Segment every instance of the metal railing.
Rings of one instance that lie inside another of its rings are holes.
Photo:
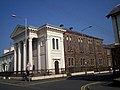
[[[81,67],[75,67],[61,68],[56,71],[55,69],[48,69],[34,70],[29,71],[29,73],[31,77],[36,76],[43,76],[52,75],[61,74],[65,74],[70,75],[70,73],[82,72],[95,71],[97,72],[110,70],[110,67],[98,67],[100,68],[88,67],[83,66]],[[6,76],[4,77],[13,76],[20,77],[25,75],[27,72],[25,71],[18,71],[14,72],[7,71],[3,72],[0,72],[0,76]]]

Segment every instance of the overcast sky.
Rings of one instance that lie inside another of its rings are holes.
[[[105,17],[116,5],[120,3],[120,0],[0,0],[0,54],[4,49],[5,48],[9,48],[13,43],[11,39],[10,40],[10,36],[14,29],[17,24],[25,25],[24,24],[24,19],[16,19],[11,17],[12,14],[15,14],[23,18],[27,18],[28,20],[28,25],[30,26],[34,26],[39,27],[42,25],[47,23],[50,24],[58,26],[61,24],[64,24],[64,27],[68,28],[72,26],[75,31],[81,32],[81,30],[91,25],[92,25],[92,28],[87,29],[82,32],[82,33],[90,35],[96,37],[104,39],[104,43],[107,44],[115,43],[114,42],[114,37],[112,23],[110,18],[108,19]]]

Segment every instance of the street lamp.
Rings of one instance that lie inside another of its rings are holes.
[[[13,61],[9,60],[9,65],[10,71],[11,73],[11,62]]]
[[[2,65],[3,71],[2,69],[3,73],[5,70],[4,61],[2,61],[2,63],[3,67]]]
[[[87,29],[91,28],[93,26],[89,26],[85,28],[80,31],[82,32]]]
[[[14,14],[12,14],[12,17],[15,18],[24,19],[25,29],[25,45],[26,51],[24,52],[25,58],[27,61],[27,18],[23,18],[18,16]],[[26,65],[26,61],[24,63],[24,69],[22,69],[26,71],[26,67],[25,69]]]
[[[87,75],[87,61],[85,61],[85,75]]]
[[[2,61],[3,68],[3,72],[7,71],[6,70],[6,65],[7,63],[5,59],[4,61]]]
[[[92,28],[92,26],[89,26],[81,30],[82,38],[84,34],[82,32],[90,28]]]

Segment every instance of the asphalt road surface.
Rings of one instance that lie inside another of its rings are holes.
[[[87,84],[90,83],[96,82],[99,81],[103,82],[104,81],[108,81],[112,79],[112,75],[111,74],[109,75],[101,75],[93,76],[95,75],[83,76],[78,76],[66,78],[52,79],[46,80],[32,81],[28,82],[30,81],[25,81],[9,80],[0,80],[0,90],[81,90],[81,88],[82,86]]]
[[[4,80],[0,80],[0,90],[80,90],[80,87],[85,84],[91,81],[77,80],[72,80],[64,78],[60,78],[62,79],[53,79],[49,80],[35,81],[27,82],[29,81],[16,81],[12,80],[14,81]]]

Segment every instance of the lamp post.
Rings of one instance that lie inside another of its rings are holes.
[[[24,54],[25,56],[24,60],[27,60],[27,28],[28,28],[27,25],[27,18],[23,18],[14,14],[12,14],[12,17],[15,18],[24,19],[25,29],[25,48],[26,50],[24,50]],[[24,61],[24,66],[23,71],[26,71],[26,61]]]
[[[6,70],[6,65],[7,63],[5,59],[4,61],[2,61],[3,68],[3,72],[7,71]]]
[[[91,28],[93,26],[89,26],[85,28],[80,31],[82,32],[87,29]]]
[[[85,75],[87,75],[87,61],[85,61]]]
[[[5,70],[4,61],[2,61],[2,63],[3,73]]]
[[[9,65],[10,71],[11,73],[11,62],[13,61],[9,60]]]

